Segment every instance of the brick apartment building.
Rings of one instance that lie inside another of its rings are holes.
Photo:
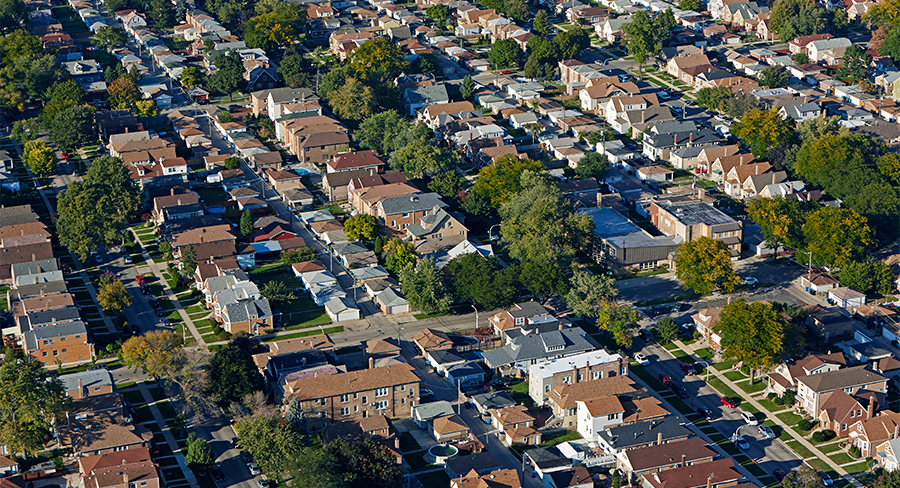
[[[94,353],[94,344],[89,341],[87,328],[84,322],[79,320],[71,322],[46,325],[24,332],[25,354],[45,364],[54,364],[58,361],[64,364],[83,362],[91,360]]]
[[[709,204],[701,201],[675,202],[658,201],[651,204],[650,209],[651,222],[665,235],[681,237],[686,243],[704,236],[724,242],[734,256],[740,253],[742,238],[742,224]]]
[[[334,157],[341,148],[349,148],[350,138],[348,134],[344,132],[323,132],[311,134],[299,142],[299,158],[301,162],[324,163]]]
[[[300,401],[301,407],[309,418],[311,427],[321,428],[329,421],[335,421],[359,419],[377,415],[383,415],[389,418],[410,417],[412,406],[418,404],[420,380],[410,365],[402,364],[392,366],[342,373],[329,376],[309,378],[289,383],[285,388],[286,402],[295,399]]]
[[[392,198],[386,198],[378,202],[374,208],[375,217],[379,219],[384,226],[396,231],[406,234],[407,227],[420,221],[423,216],[436,207],[443,208],[447,206],[437,193],[424,193]]]

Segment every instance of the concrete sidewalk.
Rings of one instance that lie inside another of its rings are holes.
[[[743,394],[741,402],[745,401],[762,412],[767,412],[767,419],[771,420],[807,449],[855,487],[861,488],[864,486],[860,482],[832,460],[824,453],[806,439],[799,435],[789,426],[780,419],[771,413],[749,394]],[[727,386],[737,392],[743,392],[743,390],[734,382],[727,378],[724,374],[713,367],[709,367],[706,369]],[[687,346],[680,341],[674,341],[677,347],[687,353],[696,361],[705,361],[696,355],[697,345],[705,344],[705,341],[699,341]]]
[[[182,470],[189,485],[193,486],[197,486],[197,481],[193,473],[187,466],[183,454],[178,450],[180,449],[174,436],[170,431],[164,417],[154,403],[154,399],[145,383],[142,382],[137,384],[138,389],[148,404],[150,412],[153,416],[154,420],[160,428],[166,441],[173,453],[179,465]]]

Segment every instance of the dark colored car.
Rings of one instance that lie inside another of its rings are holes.
[[[776,481],[780,482],[784,479],[786,475],[785,471],[780,469],[776,469],[773,473],[773,475],[776,480]]]
[[[679,364],[679,366],[684,373],[688,376],[692,376],[696,374],[696,372],[694,368],[694,365],[690,363],[685,363],[683,362]]]
[[[159,302],[158,300],[154,298],[150,298],[148,301],[149,305],[154,308],[160,307],[159,306]]]
[[[708,421],[715,419],[713,411],[707,408],[703,407],[698,407],[697,409],[697,413],[702,416],[702,417]]]
[[[726,396],[722,396],[721,399],[722,404],[730,408],[734,408],[737,406],[737,402],[733,399]]]
[[[221,483],[225,481],[225,477],[223,472],[222,472],[220,468],[216,467],[210,471],[210,472],[215,481]]]
[[[672,382],[671,384],[667,385],[679,398],[686,399],[689,397],[687,390],[679,384]]]
[[[155,310],[156,316],[161,317],[165,315],[165,312],[160,309]]]

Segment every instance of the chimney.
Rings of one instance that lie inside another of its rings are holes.
[[[758,175],[759,173],[761,164],[757,164],[756,166],[755,164],[755,174]],[[774,179],[774,176],[773,177]]]
[[[681,467],[685,467],[686,465],[686,456],[683,452],[681,456]]]
[[[175,191],[174,188],[171,188],[170,191],[170,196],[174,196],[175,195]]]
[[[657,445],[661,445],[662,443],[663,438],[662,437],[662,432],[660,431],[657,436]]]
[[[895,439],[900,438],[900,424],[896,423],[895,424],[893,438]]]
[[[203,235],[200,235],[199,238],[200,243],[202,244],[204,242],[203,239]]]
[[[646,111],[642,111],[642,115],[641,122],[643,124],[645,124],[646,118]]]
[[[693,133],[690,133],[689,138],[689,142],[692,143],[693,143]]]
[[[775,174],[773,171],[772,176],[772,184],[775,184],[776,183],[775,178],[776,180]]]
[[[711,488],[712,487],[711,478],[712,480],[712,475],[710,474],[707,479],[707,488]]]
[[[867,411],[867,417],[865,418],[869,419],[873,418],[876,400],[874,393],[870,393],[868,406]]]
[[[55,316],[51,318],[51,321],[52,325],[56,325],[57,321],[56,317]]]
[[[32,253],[32,262],[37,261],[36,256],[36,254]]]
[[[80,377],[78,380],[78,389],[77,398],[79,399],[84,398],[84,386],[83,381]]]
[[[678,143],[678,136],[677,132],[674,136],[674,145],[677,145]]]
[[[301,361],[301,366],[305,368],[307,363],[307,358],[304,356]]]
[[[373,369],[374,367],[374,357],[370,356],[369,359],[368,363],[369,365],[369,369]]]
[[[40,292],[40,296],[43,297],[45,296],[45,291],[43,287]]]

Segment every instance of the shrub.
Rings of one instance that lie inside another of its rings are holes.
[[[813,429],[818,423],[818,421],[809,419],[802,419],[798,424],[798,428],[801,430],[808,431]]]
[[[701,336],[700,332],[699,331],[695,329],[692,336],[694,340],[700,340]]]
[[[792,390],[789,390],[785,391],[782,398],[784,402],[785,405],[792,405],[794,402],[795,398],[795,394]]]
[[[771,401],[773,401],[777,395],[773,392],[771,392],[767,395],[767,399]]]
[[[781,397],[774,397],[772,400],[772,402],[776,405],[783,405],[783,401]]]
[[[851,445],[848,451],[851,456],[858,458],[861,456],[861,452],[858,446],[854,445]]]
[[[812,436],[812,440],[817,443],[825,442],[835,437],[836,435],[834,431],[826,429],[815,432]]]

